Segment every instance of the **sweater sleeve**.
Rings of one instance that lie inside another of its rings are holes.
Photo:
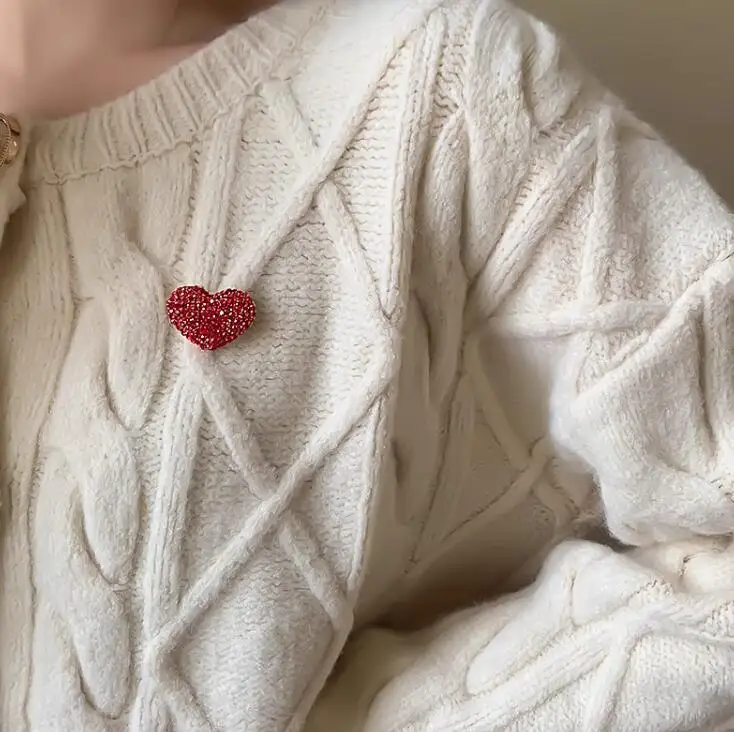
[[[701,177],[575,65],[551,31],[541,24],[496,0],[483,1],[463,55],[467,60],[464,93],[467,169],[462,252],[469,283],[466,316],[466,336],[490,354],[511,340],[522,341],[538,376],[552,382],[554,397],[549,409],[556,439],[583,459],[597,475],[609,527],[625,542],[651,545],[623,553],[585,541],[564,541],[549,555],[536,581],[522,592],[452,615],[427,630],[408,636],[374,628],[354,638],[310,717],[307,732],[337,729],[370,732],[531,732],[587,730],[646,732],[730,730],[734,716],[734,553],[730,540],[700,534],[729,534],[734,527],[733,477],[734,381],[733,239],[731,216]],[[561,366],[546,363],[548,340],[558,345]]]
[[[467,177],[462,215],[462,257],[469,284],[464,328],[473,353],[490,354],[517,340],[539,378],[551,382],[553,397],[549,412],[555,438],[587,463],[598,479],[609,527],[623,540],[638,544],[663,543],[622,553],[585,541],[564,541],[551,553],[534,583],[519,593],[452,615],[425,631],[407,636],[372,628],[354,638],[310,716],[307,732],[336,729],[369,732],[532,732],[586,730],[613,732],[721,731],[733,728],[734,702],[734,551],[729,540],[700,534],[728,534],[734,527],[732,484],[734,389],[733,233],[731,216],[699,175],[615,99],[579,69],[549,29],[498,0],[482,1],[461,57],[466,60],[463,97],[466,146],[456,145],[457,154],[466,156]]]
[[[597,478],[609,527],[620,540],[632,544],[729,533],[734,529],[734,237],[732,216],[700,175],[575,64],[555,35],[546,26],[502,3],[490,0],[479,11],[469,43],[464,100],[468,150],[464,261],[470,281],[467,332],[490,342],[494,333],[525,342],[528,351],[551,340],[562,345],[561,366],[553,371],[549,422],[554,440],[584,462]]]
[[[624,554],[588,542],[568,541],[555,549],[534,585],[525,592],[451,616],[426,631],[405,637],[382,629],[370,629],[353,639],[333,677],[312,712],[305,732],[325,732],[336,729],[365,732],[570,732],[578,730],[614,732],[667,732],[674,729],[711,732],[731,730],[734,711],[734,552],[729,541],[702,538]]]

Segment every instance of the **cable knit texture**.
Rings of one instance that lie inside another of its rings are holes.
[[[728,732],[734,726],[734,611],[734,551],[730,541],[701,540],[660,545],[636,556],[616,554],[606,547],[583,542],[566,542],[553,552],[531,591],[453,616],[428,631],[403,637],[384,630],[368,629],[351,642],[338,671],[314,710],[306,732],[326,732],[331,729],[370,732],[544,732],[548,730],[588,732],[669,732],[680,729],[702,732]]]
[[[414,624],[426,603],[514,590],[530,583],[555,545],[535,584],[494,604],[451,617],[418,636],[358,636],[308,723],[332,731],[525,730],[711,730],[734,715],[732,554],[716,537],[734,527],[732,220],[703,180],[575,65],[549,29],[498,0],[287,0],[231,31],[169,72],[120,100],[71,119],[26,126],[21,158],[0,174],[0,363],[3,515],[0,614],[0,729],[16,732],[294,732],[301,729],[351,630],[383,617]],[[166,320],[165,297],[178,285],[251,290],[259,310],[254,328],[227,348],[205,353],[184,340]],[[599,519],[599,497],[611,532],[632,545],[671,544],[626,555],[574,539]],[[573,453],[587,464],[600,489],[566,457]]]

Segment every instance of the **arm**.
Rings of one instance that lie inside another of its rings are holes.
[[[467,48],[464,97],[468,171],[463,223],[463,261],[470,282],[466,331],[490,350],[502,348],[505,339],[557,344],[562,366],[550,376],[556,397],[551,409],[555,438],[585,461],[598,478],[609,527],[623,540],[641,544],[682,535],[728,533],[734,526],[734,506],[729,495],[734,399],[733,229],[730,215],[698,174],[575,66],[548,29],[498,1],[481,4]],[[624,554],[587,542],[565,542],[552,553],[535,583],[524,592],[451,616],[431,629],[409,637],[371,629],[355,639],[315,709],[307,732],[335,729],[375,732],[530,732],[586,730],[613,732],[731,729],[734,706],[734,554],[730,541],[702,537]],[[348,714],[369,708],[362,719]]]
[[[467,330],[491,350],[503,349],[507,340],[522,341],[528,352],[552,342],[562,353],[561,366],[551,377],[554,399],[550,409],[554,440],[581,459],[597,478],[609,527],[620,540],[632,544],[730,532],[734,527],[734,231],[731,215],[698,173],[576,66],[547,27],[500,3],[488,2],[476,21],[465,85],[465,113],[469,147],[465,260],[471,284]]]
[[[721,732],[732,728],[734,709],[734,550],[726,543],[705,539],[648,550],[636,556],[616,554],[608,548],[584,542],[569,542],[555,549],[531,590],[449,617],[433,628],[408,637],[377,629],[366,631],[349,646],[340,667],[311,714],[305,732],[480,732],[599,732],[667,732],[674,729]]]

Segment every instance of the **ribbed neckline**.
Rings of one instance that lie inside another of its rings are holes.
[[[150,81],[117,99],[83,113],[58,120],[35,124],[27,162],[29,179],[55,182],[84,175],[107,168],[131,165],[188,141],[246,99],[264,80],[287,73],[287,58],[298,50],[306,34],[313,28],[329,6],[331,0],[286,0],[259,13],[232,29]]]

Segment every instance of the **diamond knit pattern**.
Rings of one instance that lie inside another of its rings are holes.
[[[550,30],[499,0],[284,0],[232,30],[144,87],[83,115],[33,126],[14,164],[0,172],[0,420],[2,493],[0,628],[0,728],[15,732],[285,732],[367,729],[373,732],[560,729],[606,732],[710,730],[733,714],[731,547],[723,538],[733,526],[734,229],[731,217],[700,176],[579,69]],[[258,311],[246,334],[213,351],[197,348],[170,324],[165,300],[183,285],[251,293]],[[465,604],[473,607],[413,636],[361,630],[381,618],[413,628]],[[591,528],[603,535],[607,529],[627,544],[655,548],[625,553],[574,538]],[[353,630],[356,634],[332,683],[322,690]],[[474,609],[477,596],[502,598]]]

